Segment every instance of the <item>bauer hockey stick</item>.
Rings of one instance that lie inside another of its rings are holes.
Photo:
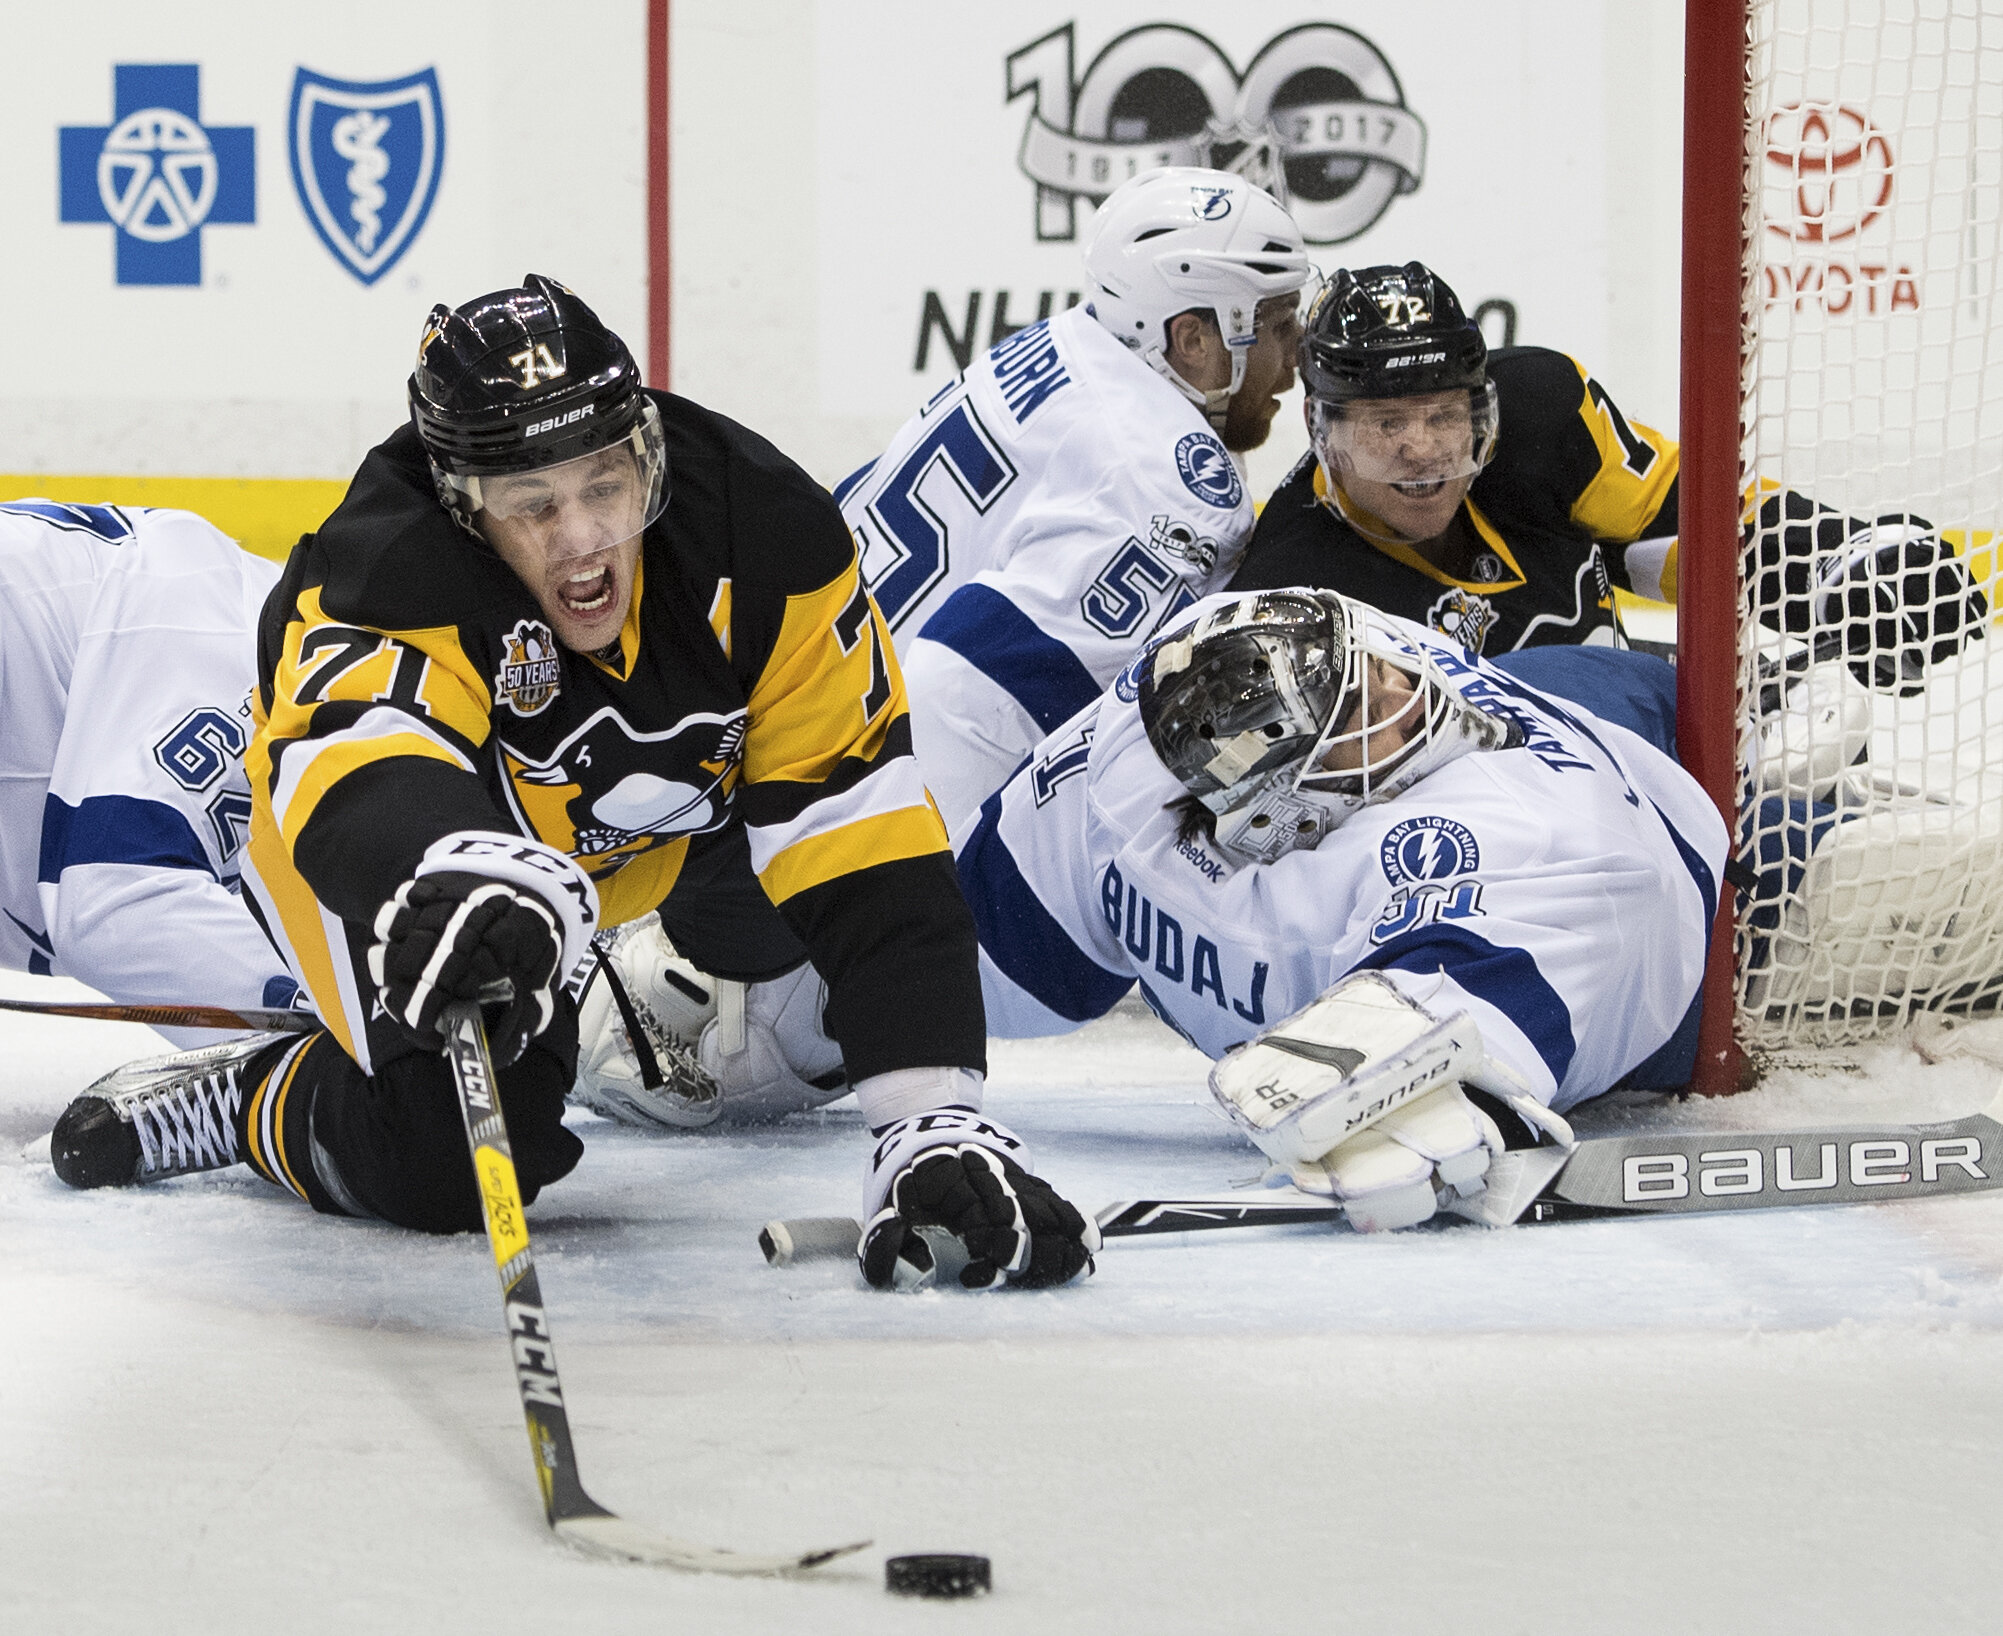
[[[702,1571],[743,1575],[778,1575],[809,1569],[866,1547],[867,1541],[789,1556],[743,1554],[675,1540],[630,1524],[594,1501],[582,1486],[505,1124],[499,1104],[484,1024],[477,1003],[463,1002],[446,1008],[446,1049],[473,1162],[487,1235],[498,1270],[522,1405],[548,1524],[562,1541],[602,1557]]]
[[[1589,1137],[1568,1152],[1555,1148],[1512,1150],[1495,1157],[1477,1220],[1495,1226],[1938,1197],[2003,1189],[2003,1092],[1988,1109],[1956,1120],[1922,1124],[1837,1126],[1805,1131]],[[1291,1187],[1219,1195],[1128,1199],[1108,1204],[1094,1218],[1105,1239],[1230,1228],[1339,1221],[1341,1204]],[[861,1227],[846,1217],[768,1222],[758,1239],[773,1265],[855,1252]]]

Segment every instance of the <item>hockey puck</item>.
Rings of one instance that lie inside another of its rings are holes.
[[[989,1593],[991,1589],[991,1567],[988,1557],[968,1554],[920,1554],[888,1558],[885,1565],[886,1589],[893,1594],[931,1598],[962,1598]]]

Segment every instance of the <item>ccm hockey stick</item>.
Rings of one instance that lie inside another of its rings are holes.
[[[504,1120],[494,1088],[496,1084],[483,1021],[477,1004],[466,1002],[446,1008],[447,1052],[478,1184],[486,1232],[498,1270],[522,1405],[548,1524],[561,1540],[597,1556],[702,1571],[743,1575],[779,1575],[809,1569],[866,1547],[867,1541],[788,1556],[743,1554],[675,1540],[634,1526],[595,1502],[582,1487]]]
[[[0,1011],[116,1022],[128,1022],[160,1027],[206,1028],[276,1032],[311,1032],[322,1025],[314,1013],[285,1009],[235,1009],[210,1005],[79,1002],[49,1002],[0,998]]]
[[[1512,1150],[1494,1159],[1476,1219],[1490,1226],[1900,1200],[2003,1189],[2003,1093],[1985,1111],[1938,1123],[1841,1126],[1794,1132],[1607,1136],[1582,1139],[1570,1153],[1556,1148]],[[1341,1206],[1329,1199],[1286,1187],[1220,1195],[1132,1199],[1108,1204],[1095,1218],[1106,1239],[1167,1233],[1340,1220]],[[774,1264],[854,1251],[861,1229],[845,1217],[769,1222],[758,1238],[768,1260]]]

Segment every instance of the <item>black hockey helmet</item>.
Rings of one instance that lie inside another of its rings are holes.
[[[1337,270],[1309,308],[1301,347],[1300,370],[1308,396],[1334,404],[1360,398],[1389,398],[1484,386],[1487,348],[1479,328],[1468,318],[1452,288],[1423,264],[1414,260],[1400,267],[1387,265]]]
[[[430,459],[440,501],[468,525],[487,502],[481,479],[544,471],[621,446],[630,446],[644,489],[640,499],[645,524],[657,517],[667,501],[664,439],[658,413],[642,389],[641,371],[624,343],[569,288],[531,273],[520,287],[495,291],[453,309],[436,305],[428,318],[408,390],[413,426]]]

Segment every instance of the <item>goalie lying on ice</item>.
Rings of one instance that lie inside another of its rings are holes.
[[[1701,973],[1728,842],[1716,808],[1666,751],[1672,672],[1658,660],[1606,648],[1548,649],[1535,656],[1543,688],[1595,700],[1597,715],[1563,702],[1435,633],[1330,592],[1280,591],[1211,600],[1137,659],[1103,697],[1052,735],[955,839],[959,874],[976,919],[990,1032],[1016,1036],[1060,1032],[1107,1011],[1135,983],[1156,1013],[1219,1063],[1212,1086],[1236,1121],[1302,1184],[1343,1198],[1359,1227],[1403,1226],[1479,1195],[1490,1152],[1546,1133],[1565,1140],[1562,1111],[1621,1082],[1668,1086],[1687,1079]]]

